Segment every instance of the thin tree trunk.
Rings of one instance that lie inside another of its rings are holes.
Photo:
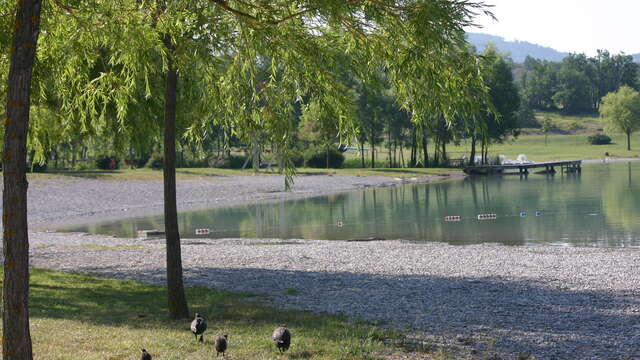
[[[439,153],[440,145],[440,140],[438,136],[437,135],[434,139],[434,148],[433,165],[435,166],[439,166],[440,162],[440,151]]]
[[[423,132],[422,137],[423,159],[424,162],[423,167],[426,168],[429,166],[428,145],[427,140],[427,137]]]
[[[442,162],[444,166],[449,166],[448,161],[446,153],[446,142],[444,141],[442,141],[442,150],[441,154]]]
[[[328,145],[326,148],[326,168],[329,169],[330,167],[330,149]]]
[[[631,132],[629,131],[627,131],[627,150],[630,151],[631,149],[630,142],[631,136]]]
[[[391,131],[390,120],[388,117],[387,126],[387,140],[388,156],[388,160],[389,168],[392,168],[391,147]]]
[[[27,192],[28,184],[26,176],[27,133],[29,124],[30,96],[34,61],[39,33],[41,4],[41,0],[24,0],[18,2],[14,26],[14,34],[8,79],[6,114],[4,137],[3,170],[3,250],[4,260],[3,303],[3,324],[2,347],[3,359],[31,360],[33,356],[29,324],[28,298],[29,294],[29,247],[27,213]]]
[[[220,137],[221,137],[220,131],[217,131],[216,142],[217,140],[217,151],[216,158],[219,159],[220,159],[221,145],[221,141]]]
[[[364,168],[365,168],[365,164],[364,149],[364,142],[360,142],[360,146],[361,160],[361,167]]]
[[[165,103],[164,155],[164,212],[166,239],[167,276],[169,316],[174,319],[189,318],[189,313],[183,283],[183,273],[181,257],[181,247],[177,217],[175,164],[176,158],[176,143],[175,139],[176,127],[176,110],[178,73],[173,62],[173,59],[169,58],[169,67],[166,74]],[[171,53],[175,50],[175,45],[166,37],[165,44]]]
[[[410,164],[409,168],[415,168],[417,164],[417,136],[415,127],[414,126],[412,133],[412,143],[411,147]]]
[[[373,141],[371,144],[371,168],[375,168],[375,147]]]
[[[471,140],[471,152],[470,154],[469,165],[473,166],[475,164],[476,148],[476,139],[475,135],[472,135]]]
[[[394,139],[393,146],[393,156],[392,167],[396,168],[398,167],[397,152],[397,139]]]

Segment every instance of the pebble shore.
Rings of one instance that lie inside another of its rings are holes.
[[[363,319],[404,331],[413,341],[441,345],[464,358],[485,358],[488,353],[507,359],[533,355],[538,359],[640,359],[640,249],[569,248],[545,246],[513,247],[489,244],[466,246],[455,246],[439,243],[416,244],[400,241],[357,242],[259,239],[183,239],[185,283],[258,294],[278,306],[341,313],[355,319]],[[163,240],[122,239],[74,233],[46,232],[42,229],[65,220],[92,219],[96,216],[122,216],[137,208],[154,208],[160,183],[125,185],[112,181],[66,179],[30,187],[30,196],[40,195],[30,207],[31,220],[37,230],[31,233],[31,264],[35,267],[77,272],[162,284],[165,280],[165,246]],[[354,178],[348,181],[335,177],[318,176],[300,179],[312,179],[292,193],[270,192],[280,184],[268,177],[231,181],[224,185],[203,181],[179,185],[178,195],[183,208],[200,197],[208,200],[197,205],[230,204],[248,197],[250,201],[310,195],[304,191],[318,185],[317,193],[391,184],[390,179]],[[113,191],[112,197],[93,193],[106,186]],[[334,181],[334,189],[325,185]]]

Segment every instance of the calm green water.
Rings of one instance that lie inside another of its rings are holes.
[[[182,237],[203,237],[194,235],[195,228],[211,228],[210,238],[237,237],[325,239],[334,240],[375,237],[387,239],[405,239],[418,242],[435,241],[461,245],[487,242],[514,245],[551,244],[565,246],[640,247],[640,162],[602,164],[584,164],[582,174],[530,175],[526,178],[515,176],[468,178],[464,180],[428,185],[410,185],[353,192],[328,196],[181,213],[179,219]],[[135,237],[138,229],[163,229],[162,216],[154,216],[78,227],[63,230]],[[498,215],[495,220],[477,221],[477,214],[492,213]],[[460,222],[444,222],[444,216],[462,216]],[[526,212],[528,216],[522,217],[520,212]]]

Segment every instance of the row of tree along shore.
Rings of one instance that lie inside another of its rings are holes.
[[[491,44],[479,56],[483,80],[489,91],[493,112],[481,114],[474,120],[455,118],[449,122],[441,115],[421,124],[413,122],[410,114],[399,101],[396,91],[384,72],[378,71],[373,79],[362,80],[345,66],[336,77],[344,91],[345,114],[338,114],[330,106],[310,97],[292,103],[290,118],[292,129],[290,147],[286,153],[295,167],[335,168],[343,166],[345,159],[340,150],[348,149],[359,150],[359,161],[351,160],[348,167],[441,167],[462,165],[461,158],[468,164],[478,157],[486,163],[490,145],[518,135],[521,128],[539,127],[547,134],[555,125],[547,119],[538,122],[533,111],[555,111],[564,114],[592,114],[601,109],[614,129],[623,131],[629,137],[638,126],[633,119],[622,120],[607,106],[601,106],[604,96],[625,86],[635,90],[639,87],[638,66],[629,55],[613,55],[601,50],[595,58],[571,54],[561,64],[527,58],[524,64],[513,64],[505,54],[499,54]],[[64,118],[56,104],[43,103],[34,107],[35,122],[53,125],[33,132],[29,158],[31,170],[100,168],[107,169],[124,166],[162,168],[163,127],[159,120],[144,122],[147,132],[136,128],[135,113],[127,114],[124,129],[110,133],[98,132],[91,134],[68,131],[61,122]],[[194,138],[189,117],[177,115],[177,167],[206,167],[239,168],[283,165],[275,143],[269,141],[268,130],[256,126],[249,139],[240,136],[222,123],[212,122]],[[470,142],[470,152],[464,156],[448,154],[446,147],[462,141]],[[340,115],[355,125],[355,132],[349,136],[340,136]],[[256,69],[259,78],[268,79],[270,69],[264,63]],[[176,91],[180,93],[196,85],[180,82]],[[377,148],[389,154],[385,159],[376,158]]]

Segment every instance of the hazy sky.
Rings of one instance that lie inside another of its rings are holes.
[[[613,53],[623,51],[627,54],[640,53],[640,0],[484,0],[486,4],[495,5],[492,11],[497,18],[497,22],[484,16],[476,18],[476,22],[484,27],[480,29],[474,27],[467,31],[486,33],[500,36],[510,40],[523,40],[568,52],[584,52],[592,56],[599,49],[606,49]]]

